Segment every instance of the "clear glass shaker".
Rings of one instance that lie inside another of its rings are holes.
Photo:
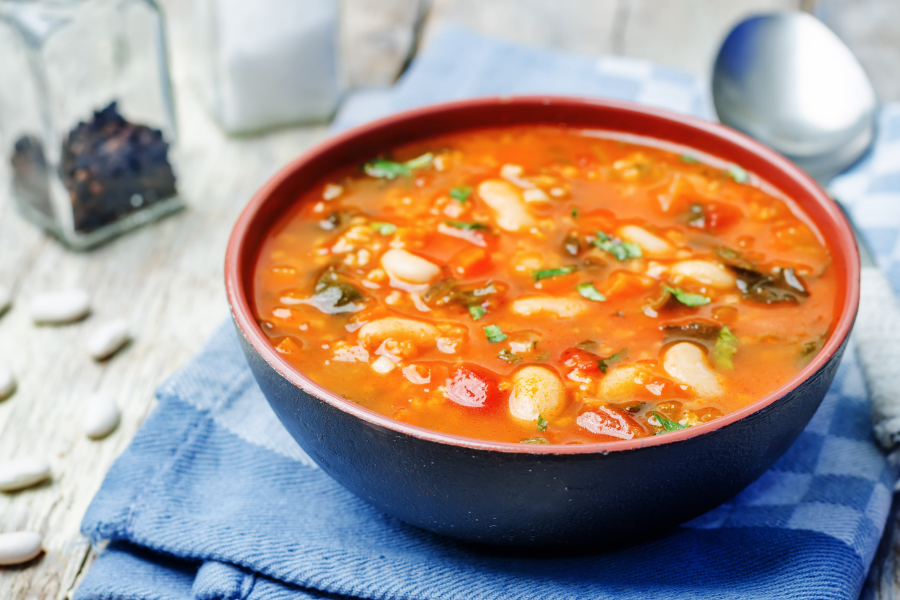
[[[123,232],[182,208],[173,162],[176,129],[168,66],[164,18],[154,0],[0,0],[0,129],[0,154],[10,165],[13,193],[19,212],[75,249],[87,249]]]

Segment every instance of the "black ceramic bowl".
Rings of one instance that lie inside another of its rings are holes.
[[[786,451],[816,411],[838,367],[859,303],[859,261],[854,239],[844,216],[814,181],[783,157],[743,135],[717,124],[626,103],[568,98],[522,97],[481,99],[429,107],[393,116],[331,138],[281,170],[254,196],[236,224],[228,245],[225,268],[227,294],[248,362],[266,398],[291,435],[321,468],[345,487],[387,513],[422,528],[469,541],[509,545],[578,545],[588,540],[631,539],[649,530],[682,523],[720,504],[754,481]],[[635,134],[685,146],[742,166],[801,204],[835,248],[834,267],[843,286],[838,295],[840,319],[820,354],[789,383],[745,408],[708,423],[662,436],[584,445],[523,445],[464,438],[413,426],[363,408],[317,385],[276,352],[256,321],[252,307],[253,272],[260,244],[272,224],[303,192],[337,167],[361,162],[401,143],[447,132],[503,124],[551,124]]]

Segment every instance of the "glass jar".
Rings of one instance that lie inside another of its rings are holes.
[[[182,208],[173,167],[175,120],[168,66],[165,28],[162,13],[153,0],[0,0],[0,129],[0,155],[10,161],[13,196],[21,213],[75,249],[87,249],[125,231]]]

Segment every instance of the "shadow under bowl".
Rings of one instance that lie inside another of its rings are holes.
[[[255,378],[279,419],[308,455],[340,484],[385,512],[421,528],[471,542],[523,547],[579,547],[589,543],[635,540],[692,519],[726,501],[759,477],[788,449],[814,414],[830,385],[843,354],[859,303],[859,260],[853,235],[843,214],[819,186],[790,161],[744,135],[720,125],[629,103],[561,97],[480,98],[408,111],[334,136],[285,167],[256,193],[236,223],[228,245],[225,267],[227,295],[243,349]],[[711,422],[661,436],[584,445],[523,445],[465,438],[406,424],[357,405],[316,384],[277,353],[256,321],[253,310],[253,278],[259,247],[273,224],[303,193],[336,168],[362,162],[399,144],[459,130],[520,124],[553,125],[641,136],[684,147],[743,167],[801,205],[833,247],[833,267],[842,286],[837,290],[839,319],[820,353],[792,381],[748,406]]]

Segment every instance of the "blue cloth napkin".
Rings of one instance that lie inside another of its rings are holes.
[[[833,386],[804,433],[775,466],[734,499],[656,541],[609,553],[577,557],[525,558],[438,537],[387,517],[341,488],[316,467],[280,426],[249,372],[229,323],[212,336],[205,349],[158,390],[159,406],[111,470],[85,516],[81,531],[93,541],[106,546],[74,596],[78,600],[123,599],[185,600],[204,599],[262,600],[349,597],[372,598],[541,598],[853,598],[858,595],[887,517],[895,475],[872,439],[865,386],[853,352],[847,352]],[[644,62],[619,58],[594,59],[522,48],[457,30],[445,30],[419,57],[393,91],[357,97],[339,117],[335,127],[344,127],[383,113],[432,102],[488,94],[541,93],[589,95],[630,99],[711,118],[703,87],[695,78]],[[855,208],[895,285],[900,284],[900,271],[894,264],[900,221],[900,108],[885,111],[878,145],[863,165],[836,182]]]

